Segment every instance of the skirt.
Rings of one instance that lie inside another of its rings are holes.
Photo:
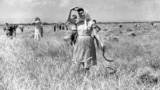
[[[94,40],[91,36],[78,36],[77,39],[77,41],[74,47],[73,56],[72,60],[77,64],[82,63],[83,63],[84,68],[90,68],[92,66],[97,64],[96,55],[96,51],[95,47]]]
[[[34,40],[40,40],[41,36],[41,29],[35,28],[34,36]]]

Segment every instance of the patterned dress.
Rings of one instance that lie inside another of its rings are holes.
[[[96,65],[97,64],[96,57],[96,51],[94,42],[94,38],[92,36],[92,22],[90,21],[87,23],[82,23],[77,26],[78,34],[77,40],[74,48],[73,57],[73,61],[78,64],[82,63],[84,64],[84,68],[89,68],[93,65]]]

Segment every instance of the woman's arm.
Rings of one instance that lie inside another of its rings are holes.
[[[71,9],[70,9],[67,21],[71,23],[76,24],[76,20],[71,18],[72,12],[73,11],[77,11],[78,7],[76,7]]]
[[[71,14],[73,10],[72,8],[69,13],[67,21],[74,24],[77,22],[75,20],[71,18]]]
[[[93,29],[93,36],[96,41],[98,47],[102,49],[104,46],[104,45],[102,41],[98,32],[100,32],[95,29]],[[100,29],[99,28],[99,30],[100,30]]]
[[[98,33],[101,29],[97,24],[96,27]]]
[[[35,21],[32,21],[31,24],[33,25],[34,24],[35,26]]]

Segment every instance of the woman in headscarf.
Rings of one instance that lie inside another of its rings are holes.
[[[94,42],[94,38],[95,36],[98,40],[100,44],[99,44],[100,46],[99,47],[103,48],[104,46],[101,41],[99,37],[99,36],[96,31],[93,31],[96,29],[93,29],[93,24],[94,24],[91,19],[90,16],[86,10],[82,8],[74,8],[74,10],[76,9],[78,13],[79,17],[77,21],[74,22],[72,22],[77,24],[77,31],[78,35],[77,40],[75,44],[73,55],[73,61],[74,61],[77,66],[78,64],[78,71],[82,65],[85,71],[85,74],[91,67],[92,66],[97,64],[96,51]]]
[[[41,36],[42,38],[43,27],[42,23],[39,17],[36,17],[34,22],[35,24],[35,29],[34,36],[34,40],[40,40]]]

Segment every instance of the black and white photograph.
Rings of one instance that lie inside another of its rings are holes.
[[[0,90],[160,90],[160,0],[0,0]]]

